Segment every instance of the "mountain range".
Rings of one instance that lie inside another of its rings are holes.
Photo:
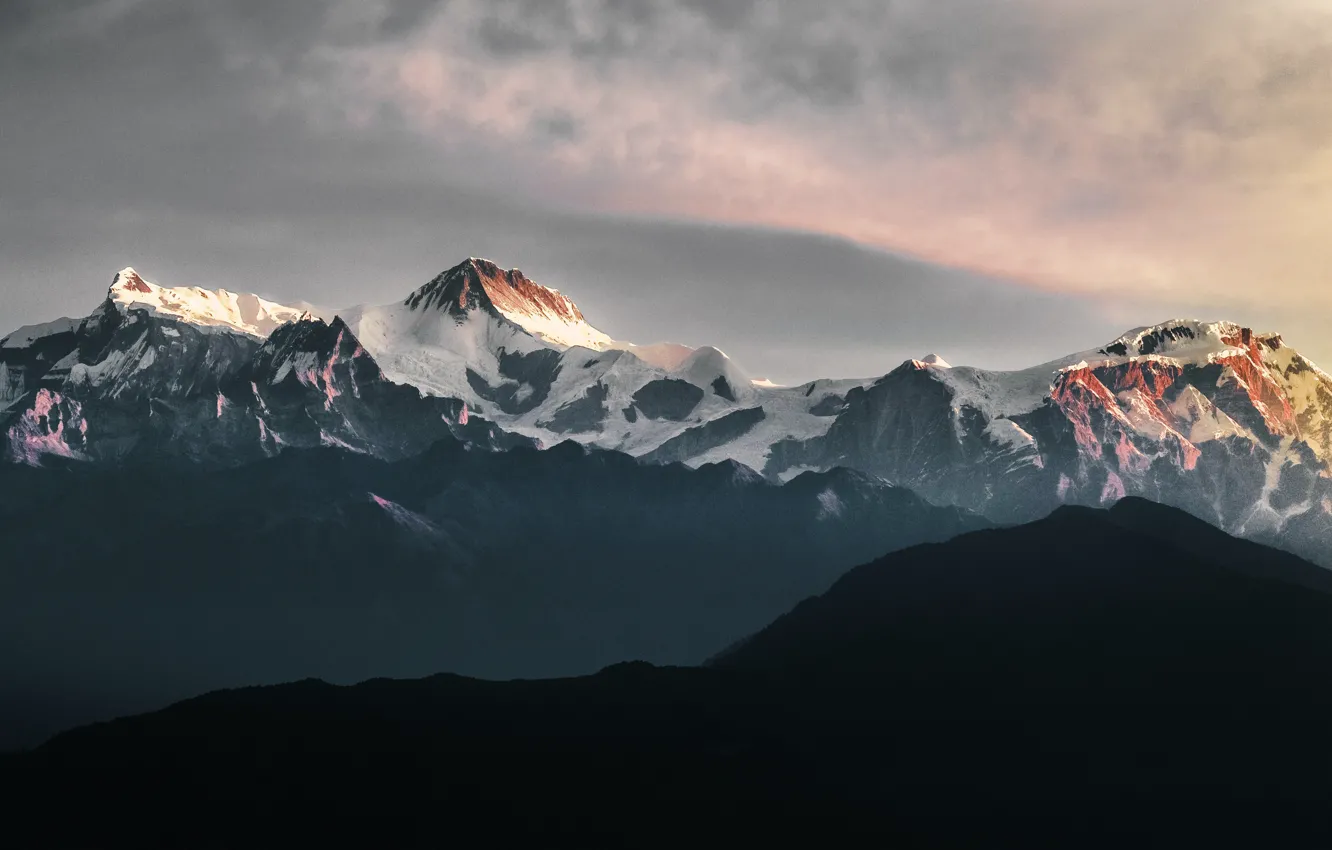
[[[790,388],[751,378],[718,348],[622,342],[592,326],[567,296],[486,260],[469,258],[394,304],[341,309],[329,320],[251,295],[158,287],[128,268],[116,275],[103,303],[88,317],[21,329],[0,340],[0,426],[8,459],[34,465],[52,456],[121,464],[149,457],[216,468],[269,457],[288,447],[334,446],[387,460],[411,457],[447,435],[490,450],[573,441],[659,463],[710,464],[733,460],[778,483],[808,472],[848,467],[915,491],[933,503],[960,506],[997,522],[1028,522],[1064,504],[1103,506],[1133,494],[1181,507],[1227,530],[1332,563],[1332,379],[1276,335],[1225,322],[1175,320],[1132,330],[1114,341],[1024,370],[1007,373],[952,365],[936,355],[908,361],[877,379],[821,379]]]

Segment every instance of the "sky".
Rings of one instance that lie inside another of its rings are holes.
[[[873,376],[933,351],[954,363],[1014,369],[1106,343],[1128,329],[1176,318],[1226,319],[1273,331],[1326,366],[1332,362],[1332,0],[283,0],[0,0],[0,329],[90,311],[126,264],[160,285],[221,287],[328,307],[393,302],[468,255],[487,257],[569,294],[592,323],[619,339],[717,345],[753,375],[791,384],[819,376]]]

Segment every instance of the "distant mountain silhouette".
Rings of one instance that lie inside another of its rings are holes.
[[[412,459],[391,463],[335,448],[295,450],[230,471],[147,464],[122,469],[70,462],[63,469],[0,464],[0,748],[37,743],[64,727],[158,706],[221,687],[282,682],[312,675],[347,684],[373,676],[414,677],[445,670],[490,678],[578,675],[633,657],[665,664],[694,664],[836,580],[847,569],[887,550],[951,537],[989,524],[961,509],[934,507],[908,491],[856,472],[807,473],[779,487],[732,462],[701,467],[643,464],[628,455],[567,445],[496,452],[448,438]]]
[[[472,824],[499,799],[509,807],[499,826],[523,824],[555,833],[589,834],[599,819],[647,809],[668,820],[712,803],[762,800],[789,815],[854,806],[886,819],[905,814],[949,817],[1038,800],[1047,814],[1087,801],[1125,816],[1147,801],[1295,799],[1323,803],[1332,795],[1332,684],[1332,601],[1316,568],[1293,557],[1231,539],[1174,510],[1130,499],[1110,511],[1068,507],[1029,525],[968,533],[949,542],[912,547],[860,567],[701,669],[620,664],[583,678],[499,683],[443,675],[412,681],[377,680],[342,688],[316,681],[215,693],[150,714],[76,730],[2,764],[17,804],[58,798],[73,810],[93,802],[140,826],[157,811],[228,813],[198,824],[198,835],[236,836],[269,819],[301,820],[312,808],[405,813],[394,828]],[[591,806],[597,814],[579,822],[567,815]],[[852,825],[829,819],[824,837]]]

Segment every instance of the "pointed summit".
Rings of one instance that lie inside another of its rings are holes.
[[[116,274],[113,278],[111,289],[113,293],[117,290],[147,294],[152,293],[153,287],[144,281],[132,267],[126,267]]]
[[[486,289],[485,278],[500,273],[498,267],[488,261],[471,258],[443,272],[410,295],[404,303],[412,311],[428,312],[433,310],[446,313],[460,318],[473,310],[480,310],[495,315],[499,315]]]
[[[472,257],[441,274],[411,295],[404,303],[412,311],[440,311],[459,319],[476,310],[507,319],[541,340],[563,348],[580,346],[599,351],[617,346],[609,336],[589,325],[576,305],[559,291],[533,282],[517,269],[504,270],[490,260]]]

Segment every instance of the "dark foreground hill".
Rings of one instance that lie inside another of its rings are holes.
[[[499,683],[443,675],[411,681],[376,680],[345,688],[314,681],[214,693],[158,712],[72,731],[3,764],[16,807],[57,799],[71,811],[112,812],[89,826],[70,818],[45,828],[45,847],[79,825],[114,836],[129,822],[142,842],[165,814],[192,816],[190,837],[229,836],[236,847],[254,839],[256,825],[283,821],[312,832],[341,822],[325,813],[374,817],[382,840],[415,830],[426,838],[470,825],[586,833],[632,811],[638,831],[623,847],[643,843],[660,825],[725,804],[734,814],[760,804],[788,816],[857,806],[883,820],[899,815],[956,817],[1038,801],[1046,814],[1089,802],[1119,818],[1146,801],[1287,799],[1324,803],[1332,796],[1332,603],[1325,572],[1290,556],[1232,539],[1174,510],[1130,499],[1110,511],[1064,509],[1028,526],[970,533],[947,543],[914,547],[861,567],[701,669],[622,664],[583,678]],[[829,835],[846,824],[828,820]]]
[[[413,678],[444,670],[491,679],[582,675],[631,658],[666,664],[694,664],[829,585],[849,568],[892,549],[948,538],[989,524],[964,510],[931,506],[908,491],[848,470],[805,474],[780,487],[729,461],[697,469],[643,464],[626,455],[566,443],[544,451],[522,448],[493,453],[447,437],[423,454],[392,463],[333,448],[297,450],[231,470],[143,464],[113,468],[74,463],[61,468],[0,467],[0,749],[36,744],[63,728],[154,708],[219,688],[317,678],[348,684],[376,676]]]

